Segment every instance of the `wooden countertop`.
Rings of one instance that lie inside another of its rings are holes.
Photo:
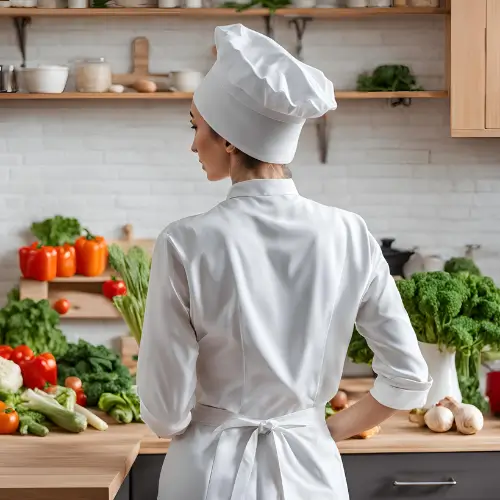
[[[491,417],[486,418],[484,428],[477,435],[471,436],[463,435],[455,431],[439,434],[433,432],[426,428],[421,428],[409,422],[408,417],[408,412],[400,412],[381,425],[381,433],[369,439],[351,439],[337,443],[341,454],[407,453],[426,453],[492,451],[500,452],[500,419],[495,419]],[[141,441],[140,454],[162,454],[168,451],[169,441],[160,439],[148,432]]]
[[[108,500],[114,498],[138,455],[142,437],[150,432],[144,424],[123,425],[113,424],[106,431],[102,432],[89,428],[84,433],[76,434],[60,431],[51,431],[47,437],[24,436],[17,435],[0,436],[0,500]]]
[[[45,438],[29,436],[0,436],[0,500],[109,500],[114,498],[135,460],[138,454],[163,454],[168,451],[169,441],[157,438],[144,424],[117,425],[112,423],[107,431],[100,432],[90,428],[80,434],[53,431]],[[474,436],[465,436],[453,431],[443,434],[436,434],[410,423],[407,412],[401,412],[383,424],[381,434],[367,440],[353,439],[338,443],[340,454],[408,453],[477,452],[500,452],[500,419],[486,418],[484,430]],[[363,394],[374,380],[370,379],[343,381],[341,387],[354,395]]]

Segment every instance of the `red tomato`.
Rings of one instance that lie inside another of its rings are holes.
[[[122,295],[126,295],[127,291],[126,285],[123,281],[112,278],[112,279],[104,282],[103,284],[102,291],[104,296],[111,300],[115,296]]]
[[[13,348],[7,345],[1,345],[0,348],[0,357],[7,359],[10,359],[11,354],[13,350]]]
[[[72,376],[71,377],[67,377],[65,380],[65,387],[70,388],[77,392],[82,390],[82,382],[78,377]]]
[[[57,386],[54,385],[50,385],[46,387],[45,386],[44,390],[46,393],[51,394],[55,394],[57,391]]]
[[[28,346],[24,345],[20,345],[13,349],[12,354],[11,352],[10,360],[17,364],[27,361],[31,360],[34,356],[33,352]]]
[[[76,391],[76,404],[85,407],[87,403],[87,397],[83,391],[84,390],[78,390],[80,391]]]
[[[16,432],[19,425],[19,418],[17,412],[11,408],[4,407],[0,409],[0,434],[12,434]]]
[[[54,303],[53,308],[55,310],[61,315],[65,314],[69,311],[70,307],[70,302],[66,299],[59,299]]]

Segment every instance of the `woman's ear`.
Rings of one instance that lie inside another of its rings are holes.
[[[236,149],[234,145],[230,144],[229,141],[226,141],[225,144],[227,154],[234,153]]]

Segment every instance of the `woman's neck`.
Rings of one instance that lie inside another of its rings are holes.
[[[290,170],[286,165],[264,163],[254,168],[249,168],[239,165],[230,169],[230,176],[233,184],[249,180],[264,179],[289,179],[293,177]]]

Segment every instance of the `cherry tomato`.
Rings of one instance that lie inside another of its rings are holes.
[[[85,407],[87,403],[87,397],[83,391],[84,390],[75,391],[77,396],[76,399],[76,404]]]
[[[70,302],[66,299],[59,299],[54,303],[53,308],[55,310],[61,315],[65,314],[69,311],[70,307]]]
[[[102,291],[104,296],[111,300],[115,296],[122,295],[126,295],[127,291],[126,285],[123,281],[112,278],[112,279],[104,282],[102,287]]]
[[[57,391],[57,386],[53,385],[48,385],[50,386],[45,387],[44,391],[49,394],[55,394]]]
[[[11,408],[5,407],[0,409],[0,434],[12,434],[16,432],[19,425],[19,418],[17,412]]]
[[[1,345],[0,348],[0,357],[7,359],[10,359],[11,354],[13,350],[13,348],[7,345]]]
[[[14,348],[10,356],[10,360],[17,364],[21,364],[23,362],[31,360],[34,356],[33,352],[27,345],[21,345],[15,348]]]
[[[82,382],[79,378],[75,376],[71,376],[66,378],[64,383],[65,387],[73,389],[77,393],[82,390]]]

